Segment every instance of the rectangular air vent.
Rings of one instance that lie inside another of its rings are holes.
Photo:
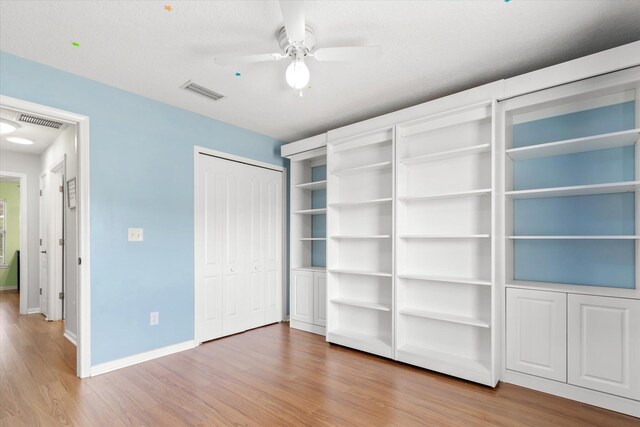
[[[224,97],[223,95],[206,88],[190,81],[188,81],[180,87],[182,88],[191,91],[209,98],[215,101],[219,100]]]
[[[63,126],[63,123],[36,116],[25,114],[21,114],[17,121],[19,121],[38,125],[52,128],[59,129]]]

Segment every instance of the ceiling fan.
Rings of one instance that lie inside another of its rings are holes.
[[[305,23],[304,1],[290,0],[280,0],[280,6],[284,20],[284,25],[278,32],[279,44],[283,52],[248,55],[215,57],[214,62],[219,65],[235,65],[259,62],[278,61],[287,58],[291,58],[291,63],[287,68],[285,76],[288,84],[295,89],[302,89],[307,86],[310,76],[309,70],[305,64],[305,58],[312,58],[318,61],[352,61],[365,60],[377,57],[381,54],[381,46],[362,46],[321,48],[314,50],[315,40],[313,29]]]

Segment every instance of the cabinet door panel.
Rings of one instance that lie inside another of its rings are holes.
[[[326,274],[322,273],[314,273],[314,324],[321,326],[326,326],[326,308],[327,304],[326,283]]]
[[[506,328],[507,360],[506,365],[508,369],[563,382],[567,381],[566,364],[566,294],[561,293],[507,288]]]
[[[313,323],[313,304],[314,294],[313,273],[309,271],[295,270],[292,271],[291,290],[291,318],[298,321],[310,323]]]
[[[568,308],[568,349],[569,383],[576,385],[625,397],[640,400],[640,301],[627,299],[570,294]]]

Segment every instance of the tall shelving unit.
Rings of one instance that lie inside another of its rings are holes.
[[[393,128],[389,127],[360,135],[328,142],[327,242],[328,256],[327,262],[328,272],[327,286],[328,300],[327,341],[365,351],[389,358],[393,357],[393,285],[393,251],[394,149]]]
[[[326,148],[317,148],[290,157],[291,184],[290,189],[290,297],[290,323],[291,327],[323,335],[325,334],[326,316],[326,193],[327,186],[326,171]]]
[[[517,100],[507,105],[505,138],[506,204],[507,267],[506,278],[508,286],[571,290],[571,286],[592,286],[594,294],[598,287],[617,289],[635,289],[639,234],[637,229],[638,204],[636,195],[640,185],[636,172],[640,158],[635,147],[640,136],[633,85],[592,93],[586,92],[580,95],[535,104]]]
[[[498,382],[495,359],[497,355],[496,308],[494,301],[494,235],[495,231],[494,208],[494,120],[496,105],[494,101],[487,101],[444,112],[396,126],[397,148],[397,189],[398,193],[396,239],[396,360],[493,386]]]

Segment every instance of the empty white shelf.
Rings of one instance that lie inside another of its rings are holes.
[[[315,208],[317,209],[312,209],[300,210],[293,212],[296,214],[311,215],[315,215],[326,214],[326,208]]]
[[[527,236],[509,236],[509,239],[520,240],[520,239],[527,240],[635,240],[640,239],[640,236],[636,235],[566,235],[544,236],[540,235],[536,236],[531,235]]]
[[[356,167],[333,171],[332,175],[338,176],[342,176],[367,172],[379,170],[391,169],[391,165],[392,165],[391,161],[382,162]]]
[[[490,383],[491,379],[490,363],[458,356],[448,353],[444,353],[413,345],[404,345],[398,348],[398,360],[424,367],[428,369],[433,370],[483,383]]]
[[[410,165],[423,163],[442,160],[463,156],[467,156],[485,153],[491,151],[491,144],[482,144],[479,145],[452,150],[423,155],[404,158],[400,160],[403,164]]]
[[[337,304],[346,305],[363,308],[377,310],[386,312],[390,311],[390,306],[388,305],[377,303],[358,300],[354,299],[342,298],[333,298],[328,301]]]
[[[392,352],[390,343],[391,341],[390,337],[378,336],[360,333],[345,329],[346,328],[339,328],[327,332],[327,341],[337,344],[357,349],[386,357],[392,357]]]
[[[506,150],[507,155],[514,160],[523,160],[544,157],[556,156],[627,146],[636,144],[640,135],[640,129],[632,129],[634,130],[623,131],[554,142],[511,149]]]
[[[373,276],[384,277],[390,277],[393,276],[389,273],[382,272],[366,271],[359,270],[337,269],[330,269],[329,272],[334,273],[344,274],[361,275]]]
[[[397,274],[398,278],[416,280],[439,282],[456,283],[477,285],[484,286],[491,286],[491,282],[487,280],[483,280],[474,278],[465,278],[459,277],[439,276],[427,275],[411,274]]]
[[[478,318],[457,315],[445,313],[431,311],[414,308],[404,308],[399,310],[400,314],[442,321],[479,327],[484,328],[489,328],[490,324],[488,321]]]
[[[490,195],[492,191],[489,189],[480,189],[476,190],[473,190],[457,192],[452,192],[436,194],[428,195],[406,196],[402,196],[398,197],[399,200],[406,201],[414,201],[431,200],[453,198],[470,197]]]
[[[291,270],[300,270],[318,272],[324,272],[326,271],[326,267],[312,266],[299,266],[297,267],[291,267]]]
[[[348,202],[332,203],[328,206],[335,207],[354,207],[370,205],[381,204],[391,203],[393,198],[382,198],[380,199],[376,199],[354,202]]]
[[[301,238],[298,240],[305,241],[323,241],[327,239],[325,238],[314,238],[308,237],[310,238],[304,237],[306,238]]]
[[[322,180],[320,181],[316,181],[295,185],[295,188],[307,190],[317,190],[326,189],[327,184],[327,180]]]
[[[637,191],[640,181],[628,181],[623,182],[562,187],[547,188],[515,191],[507,191],[505,195],[514,199],[561,197],[604,194],[615,193],[632,192]]]
[[[344,240],[352,239],[356,240],[357,239],[388,239],[392,236],[390,235],[334,235],[336,236],[331,236],[332,239],[346,239]]]
[[[488,234],[483,234],[461,235],[455,235],[400,235],[399,237],[403,239],[467,239],[484,238],[488,238],[491,236]]]
[[[333,153],[339,153],[347,151],[352,151],[362,149],[367,149],[379,145],[386,144],[390,144],[392,140],[392,134],[391,130],[383,132],[378,131],[364,136],[360,136],[356,139],[350,139],[344,142],[336,141],[332,142],[333,148]]]

